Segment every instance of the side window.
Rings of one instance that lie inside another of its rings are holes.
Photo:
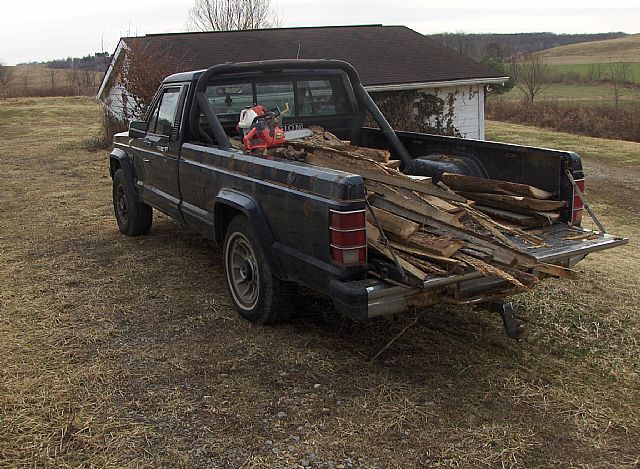
[[[147,132],[152,133],[154,133],[158,117],[158,112],[162,99],[160,99],[156,104],[153,109],[150,115],[150,118],[149,123],[147,127]]]
[[[171,88],[164,91],[160,104],[155,125],[153,129],[150,123],[149,131],[161,136],[170,136],[175,118],[177,110],[180,92],[180,88]]]
[[[346,103],[344,93],[340,93],[334,92],[334,88],[330,80],[311,80],[307,81],[297,81],[297,93],[298,97],[297,108],[297,114],[302,117],[343,114],[346,110]]]

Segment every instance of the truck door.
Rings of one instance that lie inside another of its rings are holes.
[[[142,139],[137,139],[133,144],[142,164],[142,176],[140,181],[143,197],[146,202],[176,219],[181,220],[180,213],[178,207],[180,199],[178,176],[178,160],[180,147],[179,138],[179,125],[186,86],[180,85],[166,85],[149,116],[146,136]]]

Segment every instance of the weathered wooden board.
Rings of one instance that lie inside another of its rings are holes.
[[[376,207],[372,207],[373,214],[368,210],[366,216],[369,223],[377,226],[376,219],[379,223],[381,228],[386,232],[390,232],[398,236],[403,239],[407,239],[417,232],[421,226],[420,224],[394,214],[388,211],[380,209]]]
[[[544,200],[521,196],[482,193],[476,192],[470,192],[462,191],[461,194],[470,199],[481,203],[488,206],[497,206],[498,208],[517,209],[524,209],[543,212],[549,212],[557,210],[566,206],[566,201]]]
[[[350,162],[345,158],[334,158],[314,152],[309,154],[306,161],[311,164],[335,169],[360,175],[364,178],[385,184],[439,197],[446,200],[451,200],[465,203],[466,199],[458,195],[445,192],[436,187],[430,182],[415,181],[410,178],[390,169],[386,173],[381,165],[377,167],[370,164],[361,164]]]
[[[489,193],[511,195],[519,195],[541,199],[550,199],[554,194],[532,186],[516,183],[475,177],[450,173],[444,173],[441,180],[448,186],[456,191],[463,191]]]

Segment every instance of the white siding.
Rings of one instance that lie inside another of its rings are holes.
[[[113,116],[117,117],[121,121],[127,122],[133,119],[137,118],[133,102],[131,99],[126,99],[125,91],[117,82],[109,89],[104,102],[105,104]]]
[[[449,110],[448,104],[449,96],[453,94],[453,125],[460,132],[463,137],[475,139],[484,139],[484,86],[476,84],[452,87],[434,88],[429,88],[421,90],[426,93],[435,94],[445,102],[445,113]]]

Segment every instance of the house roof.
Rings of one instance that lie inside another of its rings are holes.
[[[178,71],[203,69],[221,63],[293,58],[316,59],[328,58],[344,60],[352,64],[359,73],[363,86],[381,89],[387,87],[396,88],[400,85],[474,80],[496,82],[507,80],[500,73],[452,50],[427,37],[404,26],[363,25],[357,26],[306,27],[212,32],[161,34],[122,38],[127,45],[141,44],[150,50],[160,51],[178,65]],[[103,84],[108,80],[109,70],[103,79]],[[113,60],[117,60],[117,52]]]

